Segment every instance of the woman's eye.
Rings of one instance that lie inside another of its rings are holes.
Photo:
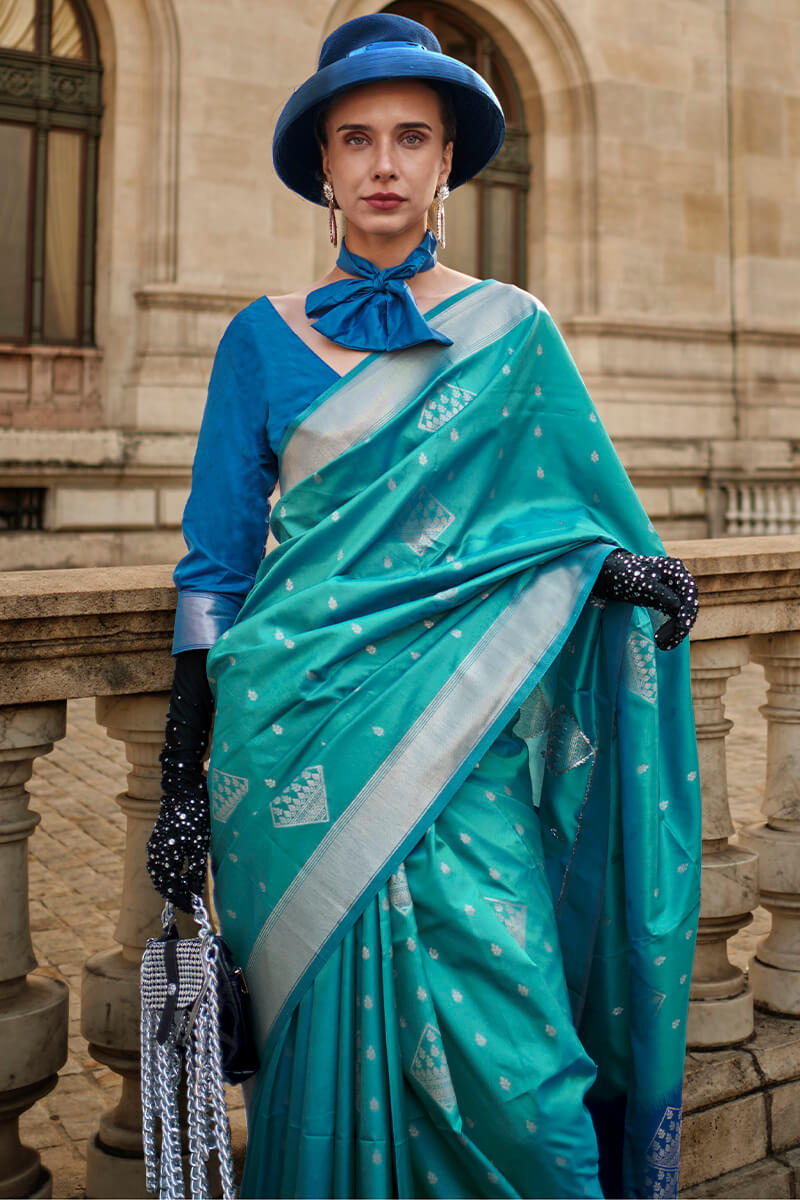
[[[404,136],[404,141],[408,144],[413,145],[421,143],[423,139],[421,135],[416,133],[409,133]]]
[[[362,145],[366,143],[366,139],[363,135],[355,134],[350,134],[347,139],[347,143],[351,145]]]

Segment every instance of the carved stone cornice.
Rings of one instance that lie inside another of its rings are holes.
[[[661,340],[726,343],[732,340],[733,328],[728,321],[709,321],[644,318],[639,316],[579,314],[562,320],[560,324],[565,335],[576,336],[589,334],[599,337],[624,337]],[[735,326],[736,337],[740,343],[775,345],[800,348],[800,327],[796,328],[750,324]]]
[[[731,328],[728,322],[703,322],[691,320],[681,321],[654,318],[646,319],[637,316],[588,314],[574,316],[561,320],[560,325],[565,335],[573,336],[590,335],[603,338],[618,337],[672,341],[696,341],[725,343],[731,340]]]
[[[204,289],[169,283],[152,283],[135,290],[134,296],[138,307],[145,310],[194,310],[208,312],[237,312],[256,298],[253,292],[230,289]]]

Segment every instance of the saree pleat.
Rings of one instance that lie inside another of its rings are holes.
[[[573,1027],[550,891],[545,875],[539,815],[533,803],[527,746],[512,731],[516,717],[325,964],[295,1012],[281,1050],[272,1095],[260,1097],[254,1111],[269,1110],[265,1153],[249,1160],[243,1194],[308,1196],[599,1196],[596,1138],[583,1098],[597,1074]],[[487,1103],[499,1091],[501,1103]]]

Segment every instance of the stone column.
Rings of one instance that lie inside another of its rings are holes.
[[[127,826],[120,913],[115,933],[120,949],[95,955],[84,966],[81,1025],[93,1056],[121,1075],[123,1083],[119,1104],[102,1115],[98,1131],[90,1141],[87,1154],[87,1197],[129,1197],[146,1195],[141,1130],[140,1077],[140,1015],[139,982],[141,958],[147,937],[160,934],[160,914],[163,904],[145,872],[146,844],[158,811],[160,792],[160,770],[158,755],[162,745],[169,695],[162,693],[97,697],[96,717],[112,737],[123,741],[130,766],[127,790],[116,798],[127,819]]]
[[[19,1141],[19,1117],[56,1085],[58,1069],[66,1062],[68,1049],[68,991],[63,982],[27,974],[36,967],[30,936],[28,900],[28,840],[40,817],[29,809],[25,784],[30,777],[35,759],[50,752],[54,742],[64,736],[66,727],[66,702],[34,703],[0,708],[0,1197],[51,1197],[53,1180],[36,1152]]]
[[[766,703],[760,710],[768,721],[766,783],[763,810],[766,820],[743,831],[742,842],[758,855],[758,878],[760,901],[772,914],[772,927],[769,935],[760,945],[750,968],[750,977],[757,1006],[771,1011],[796,1017],[800,1016],[800,631],[751,637],[752,657],[763,665],[768,686]]]
[[[692,686],[702,789],[702,896],[696,954],[690,994],[687,1040],[690,1047],[705,1048],[743,1042],[753,1031],[753,996],[744,974],[729,961],[726,941],[750,921],[757,902],[757,854],[737,843],[728,801],[725,741],[733,723],[724,716],[724,696],[728,681],[748,660],[748,641],[745,637],[693,642],[691,648]]]

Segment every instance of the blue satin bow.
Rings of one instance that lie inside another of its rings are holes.
[[[380,270],[370,260],[351,253],[343,243],[337,262],[338,267],[356,277],[336,281],[313,291],[306,298],[305,312],[308,317],[314,318],[313,327],[340,346],[365,351],[397,350],[427,342],[451,345],[452,340],[431,327],[424,319],[405,280],[436,265],[436,239],[429,230],[422,241],[401,264]]]

